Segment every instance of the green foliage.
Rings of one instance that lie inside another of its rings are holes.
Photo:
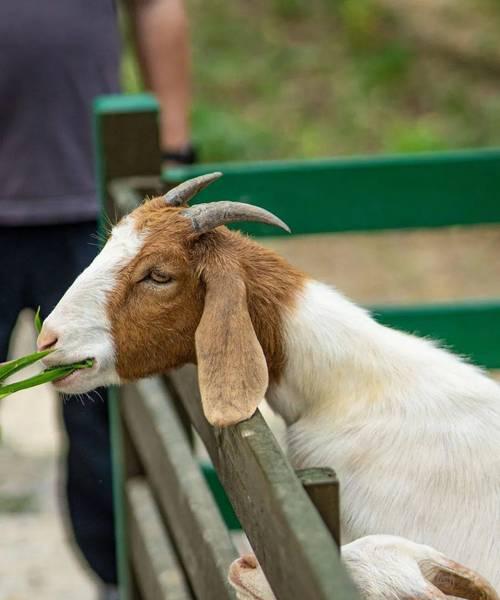
[[[202,150],[201,159],[207,161],[231,161],[236,155],[241,160],[252,158],[252,152],[254,148],[259,147],[264,148],[273,143],[271,131],[264,127],[254,126],[243,119],[237,113],[225,112],[217,108],[197,103],[194,110],[193,119],[194,139],[200,146]]]
[[[200,0],[188,0],[193,48],[194,90],[193,130],[203,161],[302,158],[332,155],[419,151],[496,145],[500,143],[500,80],[493,72],[439,53],[408,36],[397,15],[377,0],[236,0],[231,3],[215,0],[208,5]],[[478,1],[490,21],[500,23],[500,3],[496,0],[463,0],[459,5],[450,2],[451,10],[467,23],[467,16],[478,17]],[[127,45],[124,63],[126,89],[136,92],[141,86],[138,68]],[[483,29],[471,24],[470,35],[486,42]]]
[[[4,385],[0,385],[0,399],[19,391],[33,387],[62,378],[80,369],[91,368],[94,362],[91,358],[83,361],[66,365],[49,368],[38,374],[18,382]],[[8,377],[34,363],[51,353],[52,349],[47,351],[37,352],[15,360],[5,363],[0,366],[0,382],[2,382]]]
[[[40,306],[38,306],[37,310],[34,317],[34,326],[37,333],[40,334],[42,327],[42,321],[40,315]]]
[[[384,141],[384,149],[390,153],[412,153],[428,151],[437,151],[444,150],[448,148],[445,138],[438,132],[436,127],[433,123],[422,120],[423,121],[411,122],[402,121],[395,123],[387,129]]]
[[[272,0],[271,4],[273,13],[279,17],[287,19],[296,19],[306,14],[308,9],[307,0]]]
[[[52,350],[47,350],[45,351],[38,352],[1,364],[0,367],[0,383],[17,372],[37,362],[52,352]]]
[[[342,27],[349,43],[354,48],[365,50],[379,47],[383,37],[384,23],[387,17],[387,13],[373,0],[341,0],[337,3],[338,7],[338,13],[341,19]]]

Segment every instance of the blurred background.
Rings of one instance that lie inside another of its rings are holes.
[[[247,160],[433,151],[500,145],[500,5],[497,0],[235,0],[231,2],[188,0],[194,71],[193,137],[203,161]],[[60,505],[56,498],[58,462],[63,442],[52,392],[46,387],[23,392],[6,400],[1,407],[2,437],[0,451],[0,600],[91,600],[96,596],[93,577],[78,564],[60,518]],[[318,278],[331,282],[361,304],[500,297],[500,229],[494,225],[475,228],[363,235],[347,234],[271,242],[283,254]],[[126,93],[143,90],[127,20],[122,14],[124,42],[122,78]],[[33,350],[32,315],[26,312],[20,317],[12,355],[21,355]]]
[[[204,161],[310,157],[352,154],[409,152],[495,145],[500,141],[500,4],[495,0],[237,0],[232,2],[189,0],[194,76],[193,130]],[[123,70],[124,88],[131,92],[143,89],[130,44],[126,48]]]

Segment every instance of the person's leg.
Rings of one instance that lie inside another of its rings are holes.
[[[24,297],[26,282],[25,267],[26,261],[32,259],[26,251],[25,228],[15,227],[0,227],[0,255],[2,259],[0,263],[0,362],[7,360],[10,337],[20,311],[26,306]]]
[[[68,509],[76,542],[90,566],[105,584],[116,584],[117,578],[115,556],[114,524],[108,410],[106,390],[98,390],[83,398],[67,396],[63,399],[62,410],[68,441],[66,464],[66,492]],[[39,228],[44,238],[43,265],[38,265],[37,272],[33,273],[34,283],[33,289],[39,298],[33,298],[33,305],[40,303],[42,316],[47,316],[76,277],[92,260],[98,251],[96,238],[91,237],[96,230],[96,222]]]

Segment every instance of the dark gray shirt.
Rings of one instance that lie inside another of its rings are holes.
[[[97,95],[116,92],[119,88],[119,37],[114,0],[0,0],[0,225],[73,223],[93,219],[97,216],[97,201],[92,152],[92,100]]]

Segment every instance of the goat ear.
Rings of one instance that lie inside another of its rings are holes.
[[[474,571],[444,557],[438,559],[422,561],[420,565],[421,570],[425,577],[437,588],[446,595],[473,600],[499,600],[499,597],[491,585],[480,575]]]
[[[204,413],[210,424],[218,426],[228,426],[244,420],[252,416],[265,394],[268,384],[268,370],[264,354],[254,330],[247,306],[246,286],[241,276],[233,272],[220,272],[216,273],[204,272],[206,290],[204,310],[195,335],[199,383]]]

